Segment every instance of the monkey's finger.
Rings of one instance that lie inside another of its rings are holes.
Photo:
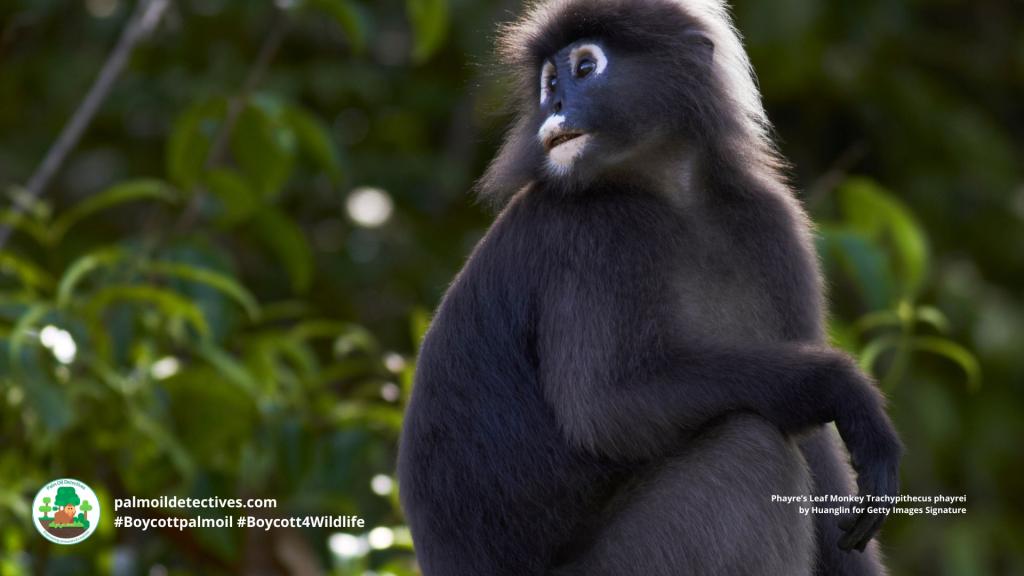
[[[857,549],[861,552],[880,527],[885,518],[884,515],[863,513],[857,519],[855,524],[841,540],[840,547],[848,551],[853,549]]]
[[[885,519],[885,515],[879,515],[875,520],[865,538],[856,547],[859,552],[863,552],[866,547],[871,540],[878,532]]]
[[[858,516],[854,524],[840,539],[838,545],[842,550],[849,551],[860,545],[861,542],[870,538],[871,532],[871,528],[874,524],[876,519],[876,515],[865,512]]]
[[[869,542],[880,527],[884,517],[880,515],[879,517],[874,519],[867,531],[860,541],[852,543],[852,546],[849,550],[855,549],[859,552],[863,552]]]
[[[870,539],[873,533],[873,529],[879,517],[875,514],[869,514],[865,513],[859,518],[857,523],[850,532],[851,537],[850,548],[859,548]]]

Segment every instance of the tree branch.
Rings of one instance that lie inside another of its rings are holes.
[[[25,186],[28,201],[41,196],[72,150],[76,147],[84,132],[107,97],[135,48],[143,40],[155,29],[169,4],[169,0],[139,0],[135,10],[122,32],[118,42],[108,57],[95,80],[78,107]],[[11,225],[0,226],[0,250],[4,246],[11,232]],[[19,202],[12,209],[19,216],[28,202]]]

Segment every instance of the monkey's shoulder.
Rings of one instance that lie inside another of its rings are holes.
[[[655,282],[660,262],[670,260],[666,246],[671,244],[672,230],[680,223],[668,221],[664,209],[653,203],[631,198],[614,199],[601,197],[577,198],[538,193],[519,196],[507,205],[475,247],[461,270],[448,288],[435,317],[435,335],[448,340],[477,338],[518,349],[533,326],[539,309],[555,300],[563,307],[570,303],[574,309],[617,295],[629,300],[653,298],[651,292],[662,282]]]

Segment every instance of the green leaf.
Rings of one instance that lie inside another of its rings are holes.
[[[377,341],[369,330],[360,326],[354,324],[350,324],[338,333],[333,345],[333,351],[335,356],[342,357],[348,356],[356,352],[360,352],[371,355],[375,355],[379,354],[379,349]]]
[[[910,211],[889,192],[871,180],[864,178],[852,178],[841,186],[839,193],[845,216],[850,225],[873,239],[891,245],[895,258],[896,276],[903,290],[903,296],[912,299],[917,296],[924,282],[929,267],[929,250],[924,232]]]
[[[407,9],[414,35],[414,43],[412,55],[414,62],[421,63],[429,59],[444,42],[448,25],[448,5],[447,0],[406,0]]]
[[[252,398],[254,402],[258,402],[263,392],[261,387],[255,378],[244,365],[224,350],[210,343],[206,343],[198,347],[199,355],[214,367],[219,373],[242,389]]]
[[[311,308],[308,302],[300,300],[286,300],[265,304],[263,307],[263,313],[260,321],[266,324],[284,322],[298,320],[311,314]]]
[[[422,341],[431,324],[431,315],[429,311],[421,307],[415,307],[410,316],[410,327],[411,337],[414,345],[417,349],[422,343]]]
[[[368,378],[378,374],[379,366],[379,358],[361,357],[349,357],[320,369],[313,382],[313,387],[319,388],[334,382],[345,382],[357,380],[364,381]],[[379,386],[375,389],[379,392]]]
[[[236,171],[228,169],[212,169],[204,175],[204,183],[208,191],[218,202],[219,213],[215,217],[216,221],[225,226],[233,226],[248,219],[260,207],[260,200],[258,196],[246,180]]]
[[[186,478],[192,477],[196,469],[196,464],[189,452],[166,427],[154,418],[137,409],[132,409],[129,414],[132,427],[144,437],[158,446],[167,454],[171,462],[181,475]]]
[[[911,342],[912,347],[916,350],[928,352],[942,356],[958,364],[965,372],[967,379],[967,387],[973,391],[981,387],[982,374],[979,362],[970,351],[956,343],[945,338],[930,336],[914,337]]]
[[[857,343],[856,331],[850,326],[834,317],[829,317],[827,329],[829,342],[831,345],[851,352],[856,350],[856,341]]]
[[[39,244],[46,244],[49,240],[49,234],[43,224],[37,221],[30,215],[23,212],[18,212],[8,209],[4,209],[0,211],[0,226],[5,226],[9,228],[13,231],[21,232],[29,236]]]
[[[82,362],[99,380],[102,383],[122,396],[126,396],[137,390],[138,386],[133,378],[127,378],[123,376],[112,366],[96,354],[85,352],[81,355]]]
[[[262,380],[274,382],[279,390],[293,393],[293,398],[297,398],[296,393],[302,394],[299,388],[303,383],[314,380],[312,376],[319,373],[319,367],[314,350],[290,331],[271,329],[248,335],[243,341],[247,360],[252,368],[252,372],[259,374]]]
[[[864,347],[859,356],[859,365],[867,373],[874,374],[874,366],[882,354],[889,350],[897,348],[900,346],[903,336],[900,334],[887,334],[872,340]]]
[[[349,0],[310,0],[309,6],[330,15],[339,25],[346,35],[354,53],[361,53],[365,48],[368,35],[368,18],[359,5]]]
[[[923,323],[930,325],[940,333],[947,334],[951,331],[950,322],[943,312],[936,308],[928,306],[921,306],[916,309],[915,314],[917,320]]]
[[[93,271],[101,267],[109,266],[124,259],[126,254],[122,249],[108,247],[91,252],[79,258],[69,266],[62,277],[58,286],[56,302],[59,308],[67,307],[74,295],[74,290],[83,278]]]
[[[54,286],[54,280],[48,273],[28,259],[9,251],[0,251],[0,273],[14,275],[26,289],[33,291],[37,289],[48,290]]]
[[[14,290],[10,291],[0,291],[0,307],[10,306],[21,307],[25,307],[44,303],[44,300],[30,292],[22,290]],[[0,338],[3,338],[2,333],[0,333]]]
[[[125,203],[143,200],[157,200],[170,203],[178,200],[174,189],[164,181],[156,179],[139,179],[121,183],[91,196],[67,210],[56,219],[51,228],[50,233],[53,243],[58,243],[72,226],[87,217],[102,211]]]
[[[42,419],[45,427],[52,432],[60,432],[70,425],[74,417],[70,397],[66,390],[62,390],[54,386],[47,377],[34,370],[29,370],[30,366],[23,354],[24,347],[31,342],[38,343],[38,334],[34,329],[52,309],[47,305],[35,305],[26,310],[17,321],[12,331],[9,344],[9,362],[17,378],[23,385],[28,402]]]
[[[304,293],[311,283],[314,265],[312,252],[301,228],[281,211],[273,208],[265,208],[253,219],[252,224],[256,233],[264,244],[272,251],[289,276],[293,290],[298,293]]]
[[[217,290],[236,301],[246,312],[253,321],[259,318],[260,308],[254,296],[232,277],[217,271],[172,261],[157,261],[138,259],[135,263],[139,271],[163,276],[167,276],[208,286]],[[71,301],[76,287],[86,275],[101,267],[112,266],[129,260],[132,255],[116,247],[100,249],[79,258],[68,268],[59,285],[57,299],[58,307],[66,307]]]
[[[97,316],[107,307],[116,302],[122,301],[153,305],[166,316],[176,319],[182,319],[194,327],[200,335],[205,336],[209,333],[208,325],[200,309],[191,301],[172,291],[151,286],[129,285],[113,285],[104,287],[92,294],[87,308],[90,315]]]
[[[219,291],[233,299],[244,308],[250,319],[254,321],[258,319],[260,314],[260,307],[255,297],[243,286],[233,278],[225,274],[212,270],[175,262],[163,261],[144,261],[140,264],[142,270],[161,275],[170,276],[184,280],[206,285]]]
[[[866,314],[857,319],[854,325],[854,329],[857,334],[863,334],[872,330],[883,327],[891,327],[896,328],[904,325],[904,322],[897,310],[887,309]]]
[[[200,471],[205,474],[229,471],[234,475],[240,455],[239,450],[225,450],[226,446],[239,447],[259,432],[255,426],[259,416],[257,408],[248,394],[218,370],[201,363],[197,363],[186,367],[163,383],[163,388],[167,391],[169,414],[175,436],[196,462]]]
[[[264,200],[275,198],[288,179],[292,171],[295,148],[294,135],[288,125],[271,114],[270,106],[250,102],[240,114],[231,137],[231,151],[234,159],[249,185]]]
[[[968,389],[977,390],[981,384],[981,371],[980,364],[970,351],[956,343],[944,338],[932,336],[914,336],[907,339],[901,334],[887,334],[874,339],[860,352],[860,365],[866,372],[872,372],[873,366],[884,352],[893,349],[897,349],[902,345],[909,345],[910,349],[921,352],[928,352],[942,356],[958,364],[966,374]]]
[[[323,338],[330,339],[341,338],[351,334],[358,334],[357,338],[361,344],[358,347],[367,350],[376,350],[376,344],[372,335],[364,328],[355,324],[328,320],[311,320],[296,324],[290,331],[290,337],[300,341],[307,341],[312,339]],[[364,346],[362,344],[369,344]]]
[[[76,414],[73,399],[66,389],[61,388],[48,378],[38,375],[33,378],[26,378],[24,386],[27,402],[39,416],[48,431],[58,434],[66,430],[74,422]]]
[[[818,226],[818,248],[822,258],[826,263],[835,262],[849,279],[855,283],[864,299],[867,309],[882,309],[894,304],[891,273],[888,255],[883,249],[859,231],[839,226]]]
[[[29,336],[33,334],[33,329],[46,314],[50,311],[50,307],[46,305],[34,305],[27,309],[18,319],[13,329],[9,345],[9,358],[11,366],[20,367],[22,364],[22,352]]]
[[[166,155],[166,167],[169,178],[183,190],[188,191],[197,183],[206,166],[210,150],[216,138],[221,125],[226,117],[228,105],[226,98],[216,97],[193,104],[175,120],[168,143]]]
[[[309,158],[313,160],[331,179],[334,183],[338,183],[341,177],[341,167],[338,150],[331,138],[330,131],[319,118],[298,107],[288,106],[283,111],[283,118],[288,123],[296,137],[301,148]]]
[[[304,342],[301,339],[292,337],[285,337],[279,339],[273,343],[273,354],[283,360],[287,360],[290,364],[298,370],[298,375],[305,380],[310,380],[312,376],[319,373],[319,364],[316,357],[316,353]]]
[[[8,479],[8,485],[0,488],[0,510],[7,510],[16,517],[19,521],[26,522],[32,522],[32,512],[23,493],[27,487],[20,486],[28,482],[16,483]],[[14,574],[18,574],[18,565],[12,563],[10,572]],[[0,562],[0,567],[5,566]]]
[[[950,329],[949,321],[941,311],[933,307],[925,306],[912,308],[909,302],[903,300],[896,309],[883,310],[869,313],[864,315],[857,320],[854,325],[857,334],[863,334],[875,329],[884,327],[895,328],[903,327],[909,331],[918,323],[930,326],[942,333],[948,333]]]
[[[400,409],[394,406],[363,402],[348,401],[339,403],[334,409],[332,414],[334,423],[340,426],[366,427],[378,429],[397,434],[402,428],[402,413]]]

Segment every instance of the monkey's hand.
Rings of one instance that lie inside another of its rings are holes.
[[[851,377],[852,389],[838,398],[835,421],[838,431],[846,444],[857,476],[857,483],[860,496],[898,496],[898,469],[903,449],[896,432],[885,411],[883,398],[871,380],[858,370],[850,361],[849,369]],[[883,512],[865,512],[855,515],[849,515],[840,521],[839,528],[845,532],[837,544],[841,549],[862,551],[881,526],[886,516]],[[889,502],[864,501],[865,508],[888,509],[893,505]]]

